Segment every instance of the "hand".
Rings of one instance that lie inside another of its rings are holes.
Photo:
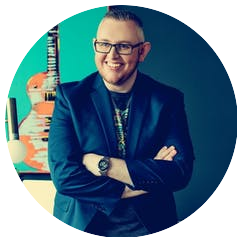
[[[173,161],[174,156],[178,153],[177,152],[174,146],[167,147],[165,146],[161,148],[158,152],[154,158],[154,159],[158,159],[170,161]]]
[[[121,198],[124,199],[124,198],[128,198],[137,196],[147,193],[147,191],[141,190],[132,190],[127,186],[126,185]]]
[[[83,158],[82,160],[83,164],[86,168],[88,170],[96,176],[101,176],[101,175],[98,169],[98,164],[100,160],[103,156],[98,155],[93,153],[88,153],[84,155],[83,154]]]

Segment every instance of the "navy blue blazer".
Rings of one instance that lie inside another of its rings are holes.
[[[113,118],[112,106],[109,94],[99,74],[93,73],[82,81],[76,82],[64,83],[58,86],[54,112],[52,119],[48,142],[49,164],[52,179],[57,190],[54,209],[54,216],[71,226],[81,230],[85,229],[98,210],[108,215],[113,211],[123,192],[125,184],[107,177],[98,177],[89,172],[82,163],[82,156],[86,153],[94,153],[105,156],[118,157],[117,143]],[[150,233],[156,232],[174,225],[177,221],[176,209],[173,192],[182,189],[188,184],[192,171],[194,157],[184,107],[183,95],[180,91],[157,82],[148,76],[139,72],[133,88],[133,95],[129,114],[127,140],[127,166],[136,190],[147,190],[149,193],[129,199],[139,217]],[[173,161],[157,160],[152,159],[164,145],[169,146],[173,144],[178,152]]]

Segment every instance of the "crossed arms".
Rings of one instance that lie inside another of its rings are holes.
[[[131,178],[125,161],[121,159],[115,158],[110,158],[111,165],[108,171],[107,176],[128,185],[133,186],[132,178]],[[99,161],[103,156],[92,153],[88,153],[90,154],[85,154],[83,157],[83,163],[88,170],[94,175],[96,176],[100,176],[100,174],[98,170],[98,163]],[[177,152],[174,146],[172,146],[168,147],[164,146],[159,151],[153,159],[158,160],[173,161],[173,157],[177,154]],[[141,190],[133,190],[129,188],[130,187],[126,185],[122,195],[122,198],[127,198],[141,195],[145,193],[147,193],[147,191]]]
[[[49,163],[52,179],[58,192],[77,199],[81,201],[106,204],[107,208],[111,207],[110,204],[114,204],[121,198],[139,195],[146,192],[159,192],[163,189],[168,190],[172,192],[184,188],[189,181],[192,171],[193,155],[184,108],[182,95],[174,96],[171,103],[167,104],[162,119],[162,125],[155,131],[160,133],[160,129],[167,130],[167,134],[163,140],[156,139],[156,145],[161,145],[160,150],[158,146],[155,152],[153,140],[151,146],[153,157],[141,159],[136,157],[132,160],[128,159],[124,160],[120,159],[111,158],[111,168],[108,173],[108,177],[101,177],[98,172],[97,167],[97,163],[103,156],[108,154],[99,153],[102,149],[102,145],[99,141],[100,147],[97,144],[96,140],[100,133],[98,127],[89,125],[93,121],[88,118],[88,125],[83,132],[79,132],[83,127],[78,119],[73,118],[73,113],[78,112],[80,107],[71,103],[64,97],[61,87],[57,93],[54,113],[52,119],[48,145]],[[85,154],[79,143],[86,142],[88,138],[88,146],[86,145]],[[91,137],[86,135],[94,132],[97,136]],[[133,192],[126,184],[133,186],[135,190]],[[84,132],[85,136],[81,136]],[[144,146],[143,148],[148,149]]]

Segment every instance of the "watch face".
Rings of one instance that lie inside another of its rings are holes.
[[[98,165],[100,170],[103,171],[107,170],[109,166],[109,161],[106,159],[102,159],[99,161],[99,165]]]

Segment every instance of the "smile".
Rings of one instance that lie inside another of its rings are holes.
[[[112,69],[119,69],[117,68],[121,67],[122,64],[120,63],[112,63],[108,62],[106,63],[108,66],[109,67]]]

